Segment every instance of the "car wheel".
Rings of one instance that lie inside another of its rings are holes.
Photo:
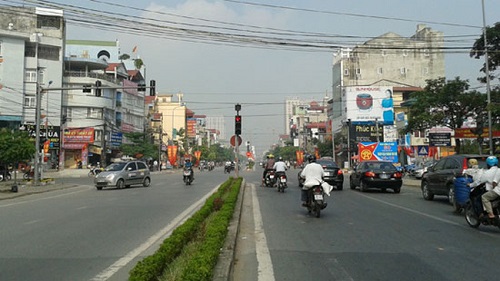
[[[125,186],[124,181],[123,179],[119,179],[116,184],[116,187],[119,189],[123,189]]]
[[[353,190],[356,188],[356,185],[354,184],[352,179],[350,179],[350,189]]]
[[[429,190],[428,183],[425,181],[423,181],[421,186],[423,198],[426,200],[433,200],[434,198],[434,194]]]
[[[148,177],[144,179],[143,183],[143,187],[149,187],[151,182],[150,178]]]
[[[448,199],[450,204],[454,206],[455,204],[455,200],[454,187],[453,185],[449,185],[448,188]]]
[[[393,189],[394,193],[399,194],[401,190],[401,187],[398,187]]]
[[[360,184],[360,191],[363,192],[367,191],[367,188],[366,183],[364,183],[361,179]]]

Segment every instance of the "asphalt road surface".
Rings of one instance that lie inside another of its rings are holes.
[[[400,194],[376,191],[362,192],[350,189],[347,177],[343,191],[334,191],[328,199],[329,205],[322,213],[320,218],[312,217],[300,204],[300,192],[296,179],[296,170],[288,171],[289,187],[284,194],[277,192],[275,188],[260,187],[261,172],[246,175],[247,185],[245,189],[243,208],[236,250],[235,263],[232,280],[244,281],[263,280],[416,280],[496,280],[500,273],[500,267],[496,266],[500,258],[500,229],[489,226],[480,226],[478,230],[468,226],[463,216],[454,214],[445,196],[431,201],[423,201],[419,187],[403,186]]]
[[[0,281],[15,280],[127,280],[129,271],[138,261],[154,252],[167,235],[199,207],[219,184],[227,180],[228,176],[221,170],[195,173],[195,180],[191,186],[184,185],[181,173],[152,175],[152,183],[150,187],[133,187],[120,190],[111,188],[99,191],[93,186],[91,178],[69,178],[63,180],[78,184],[78,187],[38,194],[0,201]]]

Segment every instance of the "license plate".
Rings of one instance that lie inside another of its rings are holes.
[[[319,194],[315,194],[314,197],[315,200],[323,200],[323,195]]]
[[[284,183],[286,182],[286,178],[281,178],[281,182]]]
[[[325,176],[331,176],[331,173],[329,172],[325,172]]]
[[[388,174],[380,174],[380,178],[383,179],[387,179],[391,176]]]
[[[272,175],[268,176],[272,179],[274,178],[274,175]]]

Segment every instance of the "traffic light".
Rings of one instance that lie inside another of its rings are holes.
[[[242,117],[240,115],[236,115],[235,118],[235,135],[241,135],[241,127]]]
[[[99,80],[98,79],[95,83],[95,96],[100,97],[102,93],[102,89],[100,87],[102,86],[102,82]]]
[[[150,96],[155,96],[156,92],[156,81],[154,80],[150,80]]]

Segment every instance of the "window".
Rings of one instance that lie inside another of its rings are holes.
[[[383,69],[384,68],[380,67],[378,68],[377,69],[377,73],[379,74],[383,74]]]
[[[88,108],[87,111],[87,118],[103,119],[102,118],[102,110],[97,108]]]
[[[37,75],[36,70],[32,69],[27,69],[25,73],[25,82],[37,82]]]
[[[25,97],[24,100],[24,106],[28,108],[35,108],[36,106],[36,98],[34,97]]]
[[[406,57],[407,55],[408,57],[408,50],[406,49],[404,49],[402,55]]]
[[[404,67],[401,67],[400,69],[400,73],[403,75],[407,73],[408,70]]]
[[[349,69],[344,69],[344,76],[349,76]]]
[[[359,75],[361,74],[361,69],[359,68],[356,69],[356,74]]]
[[[424,49],[423,52],[424,56],[428,57],[429,55],[430,57],[430,53],[429,49]]]
[[[381,50],[381,55],[385,57],[386,55],[387,57],[387,50]]]

